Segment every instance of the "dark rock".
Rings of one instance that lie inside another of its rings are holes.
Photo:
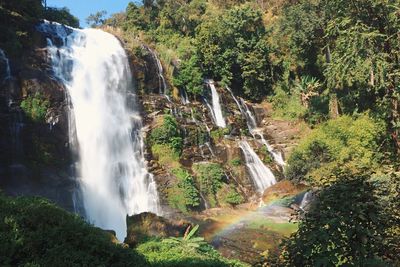
[[[131,247],[135,247],[139,243],[143,241],[149,237],[168,237],[172,236],[177,237],[183,236],[187,228],[187,227],[191,225],[189,222],[181,220],[179,221],[168,220],[168,219],[158,216],[152,213],[145,212],[143,213],[131,216],[127,216],[127,236],[125,239],[124,243],[128,244]]]

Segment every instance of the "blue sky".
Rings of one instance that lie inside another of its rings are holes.
[[[124,11],[127,6],[129,2],[136,2],[132,0],[47,0],[47,5],[54,7],[68,7],[73,15],[79,18],[81,27],[87,27],[85,20],[89,15],[98,11],[105,10],[107,11],[107,16],[111,14],[119,12]]]

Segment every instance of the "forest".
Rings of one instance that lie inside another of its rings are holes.
[[[183,91],[190,102],[199,103],[209,94],[204,80],[213,79],[221,96],[231,95],[256,106],[266,103],[272,107],[270,116],[274,119],[302,126],[307,131],[299,136],[295,147],[287,154],[278,180],[309,188],[315,197],[306,211],[296,210],[292,217],[298,229],[282,239],[277,249],[268,251],[255,266],[400,266],[400,0],[145,0],[130,2],[124,12],[112,14],[100,11],[89,16],[86,22],[93,28],[102,29],[118,37],[135,64],[140,65],[152,50],[157,52],[167,85],[163,93],[177,103]],[[184,237],[147,239],[134,248],[108,242],[109,235],[89,225],[76,215],[68,213],[43,199],[12,198],[2,194],[0,198],[0,266],[59,266],[71,256],[71,266],[206,266],[248,266],[237,260],[225,259],[200,237],[186,233]],[[161,117],[156,117],[144,142],[157,166],[175,178],[165,190],[167,205],[186,215],[198,212],[205,201],[211,208],[228,206],[234,210],[249,199],[240,187],[241,182],[226,180],[227,169],[232,173],[244,164],[238,155],[227,161],[218,159],[204,163],[186,157],[189,146],[224,143],[227,136],[235,136],[236,118],[226,127],[214,127],[208,132],[204,129],[194,130],[181,122],[181,118],[165,108],[149,108],[146,104],[159,90],[145,85],[146,78],[140,78],[138,89],[146,114],[163,113]],[[42,1],[31,0],[15,1],[0,0],[0,47],[10,55],[32,48],[31,26],[44,19],[79,28],[79,21],[67,9],[45,8]],[[22,99],[20,107],[33,124],[44,120],[51,103],[36,93]],[[256,136],[257,132],[242,121],[238,136]],[[186,116],[195,122],[202,120],[202,109],[192,108]],[[257,152],[267,166],[274,161],[272,154],[260,148]],[[42,251],[45,246],[54,246],[53,250]],[[226,106],[223,115],[233,114]]]

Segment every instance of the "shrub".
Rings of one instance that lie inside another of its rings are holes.
[[[233,206],[241,204],[244,202],[244,199],[242,195],[237,192],[233,184],[229,186],[227,186],[226,190],[220,190],[218,193],[219,196],[222,196],[222,199],[220,198],[223,203],[226,203]]]
[[[179,267],[230,267],[234,267],[249,266],[236,260],[228,260],[223,258],[214,248],[209,245],[204,245],[199,249],[194,250],[192,249],[188,249],[186,246],[179,243],[161,242],[158,240],[152,240],[138,246],[137,251],[145,256],[150,263],[150,266]]]
[[[153,129],[150,135],[150,141],[152,145],[156,144],[163,145],[168,145],[173,151],[179,155],[181,154],[183,146],[183,140],[181,136],[181,132],[176,120],[176,119],[169,115],[165,115],[163,118],[163,122],[161,126]]]
[[[237,167],[241,165],[242,163],[240,158],[235,158],[231,160],[230,163],[232,166]]]
[[[157,159],[160,164],[166,167],[168,167],[175,168],[180,167],[179,158],[179,154],[176,153],[170,146],[166,145],[158,144],[156,144],[151,147],[152,155]]]
[[[44,122],[47,111],[49,107],[49,101],[44,98],[40,93],[37,93],[33,96],[29,96],[21,102],[20,106],[28,117],[32,120],[36,122]]]
[[[122,245],[113,243],[111,235],[100,229],[90,225],[76,215],[69,213],[54,205],[45,199],[28,197],[12,198],[0,196],[0,266],[7,266],[126,266],[130,265],[141,266],[148,266],[147,262],[133,250],[124,249]]]
[[[197,180],[199,184],[201,192],[206,196],[209,201],[211,206],[213,207],[217,205],[216,194],[223,184],[224,171],[221,165],[216,163],[202,163],[194,165],[194,170],[197,175]]]
[[[363,115],[358,118],[354,119],[348,116],[343,116],[325,123],[315,129],[301,141],[298,147],[293,151],[288,160],[288,167],[286,171],[287,178],[298,182],[312,178],[312,181],[318,183],[330,183],[334,178],[334,174],[345,170],[350,173],[356,174],[361,172],[365,169],[377,169],[379,166],[379,161],[381,156],[379,152],[379,142],[383,135],[385,127],[379,122],[372,119],[367,115]]]
[[[199,206],[200,205],[200,201],[198,189],[195,187],[195,183],[193,177],[185,170],[181,168],[172,169],[172,173],[176,176],[177,180],[176,184],[171,187],[168,192],[168,201],[171,206],[180,210],[183,212],[187,212],[188,210]]]

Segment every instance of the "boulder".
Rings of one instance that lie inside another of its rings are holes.
[[[127,236],[123,242],[127,244],[131,247],[135,247],[136,245],[150,237],[168,237],[172,236],[176,237],[183,236],[187,228],[187,227],[191,225],[189,222],[182,220],[177,221],[169,220],[165,218],[149,212],[145,212],[143,213],[131,216],[127,216]]]

